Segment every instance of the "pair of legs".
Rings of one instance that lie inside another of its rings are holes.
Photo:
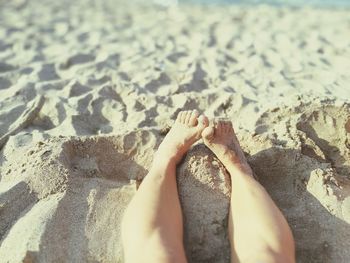
[[[125,259],[125,263],[142,262],[183,263],[187,262],[183,244],[183,221],[176,181],[176,166],[193,143],[202,138],[204,142],[221,161],[231,176],[232,188],[229,218],[229,232],[231,248],[231,262],[256,263],[294,263],[294,240],[290,229],[284,217],[263,187],[253,178],[251,170],[246,160],[230,122],[224,122],[220,121],[210,126],[207,118],[194,110],[180,112],[175,123],[161,144],[154,158],[152,166],[126,210],[122,223],[122,237]]]

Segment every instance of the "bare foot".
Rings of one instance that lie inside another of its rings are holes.
[[[194,142],[201,138],[201,134],[204,129],[208,126],[208,118],[203,115],[199,116],[198,110],[193,110],[191,111],[181,111],[178,115],[176,120],[174,124],[160,145],[155,158],[158,162],[174,161],[176,164],[181,161],[182,157],[188,150]]]
[[[223,164],[228,171],[240,171],[248,175],[253,176],[253,173],[250,167],[240,146],[237,138],[234,132],[231,121],[217,121],[217,122],[204,129],[202,133],[202,137],[206,146],[213,151],[213,152]]]

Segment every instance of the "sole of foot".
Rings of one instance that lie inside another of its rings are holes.
[[[205,144],[217,157],[223,164],[228,171],[233,171],[237,170],[247,175],[253,176],[253,173],[246,159],[243,151],[240,145],[233,128],[232,122],[228,121],[222,121],[218,120],[213,122],[210,126],[206,127],[202,132],[202,137]]]
[[[189,111],[183,111],[179,112],[176,120],[174,124],[160,145],[158,150],[156,154],[156,158],[157,162],[163,162],[174,161],[176,164],[181,161],[183,156],[195,142],[201,138],[201,135],[204,129],[208,126],[209,122],[207,117],[203,115],[199,115],[199,111],[195,110]]]

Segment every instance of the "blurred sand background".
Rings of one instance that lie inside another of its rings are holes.
[[[15,0],[0,2],[0,262],[123,262],[120,235],[120,220],[126,205],[147,173],[153,154],[178,112],[183,109],[197,109],[211,117],[224,117],[232,120],[252,168],[287,217],[296,239],[298,263],[349,263],[350,256],[350,10],[311,7],[297,8],[260,5],[252,6],[235,5],[207,6],[184,4],[170,8],[141,3],[133,4],[122,1]],[[230,181],[219,161],[199,142],[188,154],[178,169],[178,183],[185,223],[185,245],[189,262],[229,262],[227,231]]]

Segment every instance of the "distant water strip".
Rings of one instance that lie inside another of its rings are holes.
[[[306,6],[331,7],[335,7],[342,8],[340,7],[349,8],[350,6],[350,0],[153,0],[155,3],[167,6],[181,4],[189,3],[204,4],[215,4],[213,5],[222,4],[247,4],[251,5],[258,4],[266,4],[282,6]]]

